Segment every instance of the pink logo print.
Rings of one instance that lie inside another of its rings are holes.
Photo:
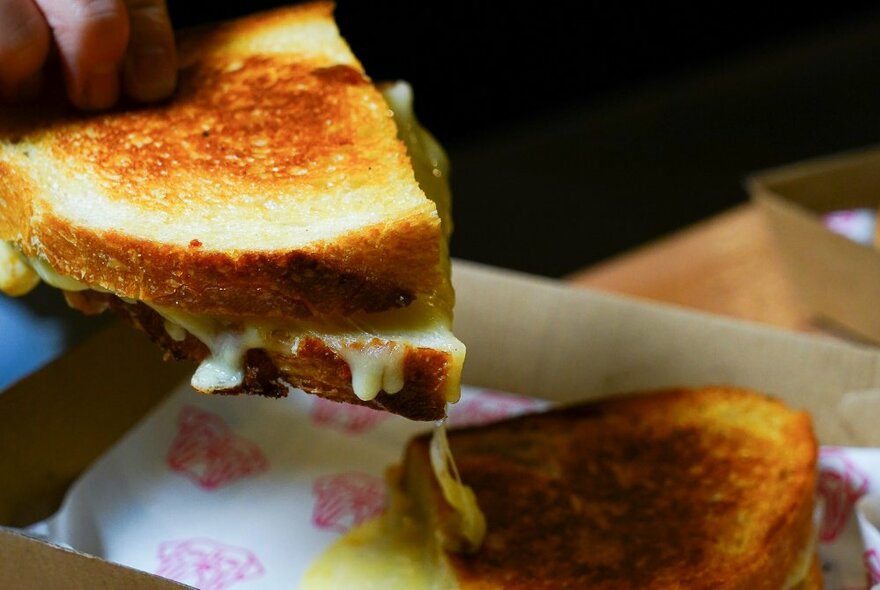
[[[383,479],[371,475],[355,472],[323,476],[316,479],[313,485],[313,493],[316,498],[311,521],[315,527],[343,533],[369,519],[381,514],[385,505],[385,488]]]
[[[869,549],[863,553],[863,560],[869,576],[869,581],[871,585],[880,583],[880,557],[875,549]]]
[[[467,400],[452,405],[448,420],[448,425],[459,427],[485,424],[540,409],[542,405],[537,400],[486,390]]]
[[[202,489],[213,490],[242,478],[268,469],[268,461],[259,447],[254,443],[243,438],[236,436],[219,416],[192,406],[184,406],[178,418],[178,433],[169,450],[166,458],[169,468],[188,477]]]
[[[868,491],[869,482],[867,476],[852,463],[840,449],[826,448],[820,452],[820,472],[818,482],[818,492],[824,501],[824,513],[819,534],[820,540],[827,543],[837,538],[845,528],[850,518],[855,502]]]
[[[316,398],[311,413],[312,422],[317,425],[334,428],[353,435],[364,433],[390,416],[388,413],[357,405],[331,401],[324,398]]]
[[[180,541],[168,541],[161,544],[158,549],[160,564],[156,574],[166,578],[194,586],[200,590],[223,590],[236,583],[261,576],[264,572],[264,568],[255,555],[246,549],[226,545],[210,540],[198,538]]]

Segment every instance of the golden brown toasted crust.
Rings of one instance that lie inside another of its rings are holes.
[[[473,555],[446,555],[446,559],[462,589],[590,588],[595,589],[779,589],[798,565],[810,538],[814,497],[816,445],[808,415],[785,408],[780,402],[740,389],[709,388],[700,390],[673,390],[615,398],[517,418],[493,425],[449,431],[449,442],[463,481],[473,489],[487,519],[487,535],[481,549]],[[428,471],[428,440],[420,437],[409,446],[404,465],[403,486],[418,487],[406,478],[423,478]],[[442,521],[446,505],[435,483],[426,508]]]
[[[352,55],[343,58],[333,43],[317,40],[315,54],[286,50],[248,49],[248,38],[268,28],[332,19],[332,3],[320,2],[278,10],[181,35],[179,86],[172,100],[145,108],[125,105],[108,114],[74,114],[60,93],[50,93],[38,104],[0,111],[0,165],[0,239],[14,240],[27,255],[44,257],[60,273],[124,296],[194,312],[294,317],[384,310],[409,304],[415,298],[443,287],[446,280],[441,263],[443,237],[437,212],[427,199],[418,207],[325,240],[317,239],[294,249],[225,249],[222,224],[233,224],[235,219],[221,218],[210,237],[196,232],[165,241],[139,236],[134,222],[112,230],[75,222],[59,212],[36,177],[36,154],[84,177],[105,199],[181,222],[185,231],[188,212],[202,207],[254,209],[283,205],[284,199],[318,200],[330,186],[345,193],[370,185],[395,185],[402,177],[416,189],[407,156],[383,99]],[[33,203],[41,198],[36,215]]]
[[[31,217],[31,200],[34,195],[34,189],[25,176],[12,166],[0,161],[0,239],[16,239],[20,242],[22,237],[18,230],[27,227],[28,221]],[[17,196],[13,199],[11,195]],[[6,198],[7,193],[10,197]]]
[[[248,350],[245,356],[245,377],[241,387],[215,392],[221,394],[253,394],[271,397],[285,397],[288,393],[288,385],[335,401],[356,404],[401,415],[411,419],[429,421],[442,419],[445,415],[446,401],[442,388],[447,376],[448,366],[451,361],[444,352],[425,348],[408,348],[404,360],[404,388],[393,395],[381,391],[373,401],[363,401],[354,394],[351,383],[351,370],[345,360],[317,337],[303,337],[295,354],[286,354],[258,349]],[[108,307],[142,330],[165,351],[168,357],[201,361],[208,355],[207,347],[189,333],[180,342],[171,338],[165,328],[163,318],[149,307],[140,303],[127,303],[112,295],[89,291],[66,293],[69,304],[87,313],[97,313]]]
[[[422,269],[439,259],[439,244],[420,244],[409,241],[422,232],[412,226],[425,220],[402,220],[393,226],[384,224],[324,245],[321,252],[296,251],[281,253],[246,253],[201,251],[196,245],[184,250],[147,240],[139,240],[117,232],[96,232],[74,226],[48,215],[39,232],[30,235],[26,241],[38,240],[49,263],[59,272],[91,285],[110,285],[109,289],[121,296],[185,310],[193,313],[232,314],[256,317],[305,317],[313,315],[349,314],[355,311],[377,312],[410,304],[418,293],[383,275],[366,271],[371,256],[380,261],[392,256],[404,267]],[[347,259],[346,269],[335,267],[334,260]],[[432,224],[439,226],[439,220],[427,220]]]

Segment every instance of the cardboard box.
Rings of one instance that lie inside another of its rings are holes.
[[[677,385],[733,384],[764,390],[813,413],[817,434],[824,444],[880,446],[880,433],[873,420],[880,410],[880,353],[874,349],[798,334],[572,288],[552,281],[459,262],[453,268],[458,295],[456,330],[469,347],[464,379],[467,383],[533,395],[563,402],[640,389]],[[48,516],[57,508],[67,487],[90,462],[109,446],[193,368],[185,363],[163,363],[156,348],[125,325],[117,324],[0,396],[0,525],[21,526]],[[0,530],[0,588],[117,588],[146,589],[183,588],[179,584],[34,540],[9,530]]]
[[[880,204],[880,147],[868,149],[799,163],[754,174],[747,181],[747,188],[752,198],[765,213],[785,265],[786,273],[806,311],[815,317],[828,320],[859,336],[874,342],[880,341],[880,250],[854,242],[827,229],[822,223],[821,214],[844,209],[867,208],[877,209]]]

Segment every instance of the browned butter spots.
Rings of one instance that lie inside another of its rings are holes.
[[[500,427],[494,436],[469,436],[467,432],[451,433],[450,443],[464,482],[473,487],[487,518],[488,532],[484,545],[477,554],[451,557],[461,580],[478,581],[508,579],[505,588],[722,588],[713,560],[726,551],[734,558],[746,543],[735,532],[748,536],[749,522],[742,523],[741,505],[756,509],[758,499],[775,498],[774,492],[796,484],[771,454],[781,452],[760,437],[738,436],[735,429],[705,430],[659,420],[649,421],[618,409],[616,419],[608,418],[600,406],[586,406],[577,421],[574,411],[542,423],[525,417],[513,427]],[[766,507],[770,514],[754,513],[745,516],[761,523],[780,518],[777,505]],[[554,438],[553,432],[568,433]]]
[[[91,172],[114,189],[106,193],[121,198],[146,200],[150,206],[172,209],[189,200],[217,199],[221,203],[241,198],[259,199],[260,187],[282,185],[289,188],[312,183],[356,183],[357,166],[380,173],[388,161],[388,151],[370,139],[387,137],[391,122],[380,96],[361,72],[347,65],[316,67],[282,54],[244,57],[217,56],[182,69],[177,94],[166,104],[138,110],[124,110],[87,120],[87,125],[74,122],[59,133],[53,147],[58,158],[72,154],[92,168]]]

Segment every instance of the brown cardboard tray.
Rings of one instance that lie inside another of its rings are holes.
[[[880,353],[874,349],[621,298],[567,287],[557,282],[456,261],[454,275],[458,296],[456,332],[469,347],[464,382],[566,402],[640,389],[677,385],[733,384],[766,391],[813,413],[817,435],[824,444],[880,446],[880,433],[872,418],[880,414]],[[67,487],[86,467],[172,389],[193,367],[185,363],[162,363],[157,349],[129,327],[116,324],[0,395],[0,525],[23,526],[49,516],[58,506]],[[0,530],[0,588],[117,588],[144,589],[183,588],[179,584],[28,538],[12,530]]]
[[[822,223],[821,215],[832,211],[859,208],[877,209],[880,204],[880,146],[798,163],[754,174],[747,179],[746,185],[751,197],[765,213],[785,266],[785,271],[806,311],[816,318],[829,321],[860,337],[873,342],[880,342],[880,249],[860,244],[828,230]]]

